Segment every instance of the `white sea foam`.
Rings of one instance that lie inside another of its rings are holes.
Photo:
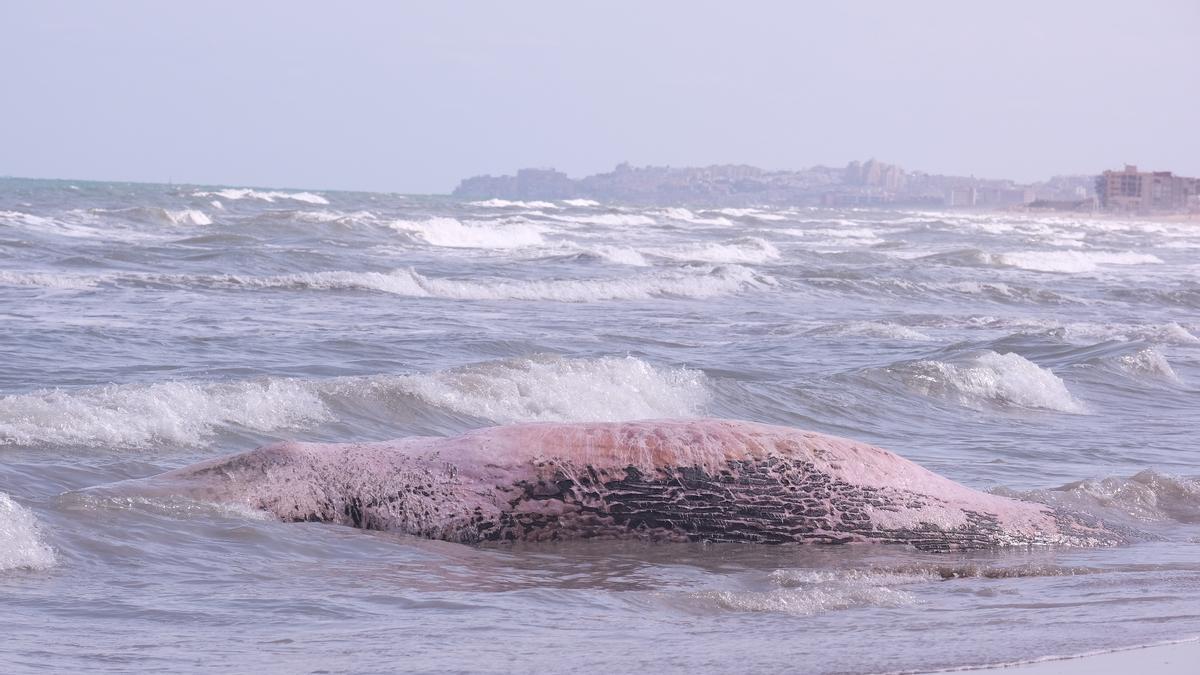
[[[597,201],[589,199],[566,199],[561,202],[567,205],[575,207],[595,207],[601,205]]]
[[[642,267],[649,266],[649,264],[642,252],[632,248],[608,245],[596,245],[598,246],[587,247],[583,249],[588,253],[598,256],[612,262],[619,264]]]
[[[1115,361],[1117,368],[1126,373],[1135,377],[1162,380],[1173,382],[1179,382],[1178,376],[1163,353],[1153,348],[1145,348],[1133,353],[1120,356]]]
[[[76,290],[94,287],[103,277],[93,275],[89,276],[73,274],[33,272],[24,272],[0,270],[0,286],[31,287]]]
[[[156,444],[198,444],[224,425],[235,425],[259,431],[268,431],[305,425],[327,419],[329,412],[308,385],[298,380],[274,380],[219,383],[176,381],[151,384],[129,384],[68,390],[56,389],[0,397],[0,444],[35,444],[138,447]]]
[[[767,221],[780,221],[787,220],[787,216],[774,213],[767,212],[760,209],[748,208],[723,208],[717,212],[734,217],[749,217]]]
[[[722,217],[705,218],[696,214],[688,209],[680,207],[662,209],[659,213],[668,218],[674,220],[704,225],[731,226],[733,223],[728,218]]]
[[[19,225],[39,227],[51,227],[55,225],[55,221],[50,218],[18,211],[4,210],[0,210],[0,224],[5,225]]]
[[[1077,322],[1064,323],[1056,320],[1025,317],[972,316],[964,320],[939,321],[941,327],[954,328],[961,327],[1012,330],[1027,334],[1042,334],[1054,336],[1067,342],[1088,344],[1108,340],[1134,341],[1141,340],[1162,344],[1200,344],[1200,338],[1178,323],[1152,324],[1136,324]]]
[[[545,357],[500,361],[433,373],[396,377],[391,384],[438,407],[502,423],[522,421],[612,421],[670,417],[687,417],[700,415],[709,397],[703,373],[689,369],[657,367],[635,357],[611,357],[576,359]]]
[[[768,591],[701,591],[688,594],[689,604],[697,604],[706,608],[738,612],[765,612],[807,616],[862,607],[899,607],[910,606],[916,603],[915,595],[906,590],[871,586],[859,587],[845,586],[827,587],[815,586],[802,589],[785,588]]]
[[[173,224],[182,225],[196,225],[200,226],[213,224],[211,218],[201,211],[195,209],[175,210],[164,210],[168,218]]]
[[[86,211],[86,215],[106,218],[105,223],[111,223],[111,217],[132,220],[137,222],[167,225],[196,225],[200,226],[213,224],[211,218],[203,212],[197,209],[189,209],[173,210],[160,207],[144,206],[118,209],[103,209],[97,208]],[[105,231],[111,231],[110,228],[104,228]]]
[[[685,604],[711,609],[740,612],[769,612],[805,616],[862,607],[901,607],[916,604],[916,597],[912,592],[902,587],[934,581],[936,577],[931,572],[916,573],[864,570],[775,570],[768,577],[778,587],[767,590],[726,590],[693,592],[684,595]]]
[[[862,227],[847,227],[843,228],[786,228],[777,231],[786,234],[800,237],[815,236],[839,239],[856,239],[874,242],[881,241],[874,229]]]
[[[545,201],[513,201],[501,199],[488,199],[490,200],[470,202],[471,205],[480,207],[495,208],[515,208],[538,209],[556,209],[561,207],[551,202]]]
[[[665,296],[704,298],[730,294],[754,288],[765,288],[777,285],[773,278],[736,265],[684,270],[663,270],[631,277],[600,279],[565,279],[561,280],[455,279],[427,277],[411,269],[400,269],[388,273],[335,271],[264,277],[226,277],[223,282],[244,286],[274,288],[351,289],[374,290],[403,296],[471,300],[544,300],[570,302],[646,299]]]
[[[378,375],[311,380],[287,378],[222,382],[169,381],[150,384],[128,384],[70,390],[50,390],[0,397],[0,445],[10,444],[120,448],[146,448],[164,445],[198,445],[226,426],[265,432],[314,426],[335,419],[329,404],[385,403],[397,396],[412,396],[432,406],[501,423],[520,421],[594,421],[699,416],[709,398],[705,375],[697,370],[656,366],[634,357],[569,358],[545,356],[483,363],[442,371],[404,375]]]
[[[10,495],[0,492],[0,572],[17,569],[43,570],[52,567],[58,562],[54,550],[43,541],[39,525],[33,513],[11,499]]]
[[[1099,516],[1111,514],[1145,522],[1172,521],[1186,523],[1200,523],[1200,480],[1149,470],[1145,470],[1128,477],[1114,476],[1082,480],[1053,489],[1042,489],[1024,492],[998,489],[997,493],[1049,504]]]
[[[1072,413],[1087,413],[1087,407],[1071,394],[1063,380],[1051,372],[1015,353],[1000,354],[992,351],[984,351],[973,358],[957,363],[930,360],[904,363],[887,368],[908,387],[924,395],[949,400],[969,408],[979,409],[989,407],[1041,409]]]
[[[475,221],[465,224],[453,218],[438,217],[422,221],[400,220],[389,222],[388,226],[395,230],[413,234],[424,242],[434,246],[453,248],[507,249],[540,245],[544,243],[541,228],[527,224],[503,224],[492,221]]]
[[[318,205],[327,205],[331,202],[323,196],[309,192],[260,191],[247,188],[227,188],[222,190],[198,192],[193,193],[193,197],[218,197],[228,200],[254,199],[273,203],[277,200],[289,200]]]
[[[600,214],[580,215],[574,216],[570,215],[552,216],[555,220],[579,224],[586,224],[617,227],[626,227],[656,225],[655,219],[646,215],[618,213],[604,213]]]
[[[1129,251],[1121,252],[1097,251],[1033,251],[1011,252],[992,255],[988,258],[996,264],[1037,271],[1071,273],[1096,271],[1100,265],[1126,265],[1163,264],[1162,260],[1154,255]]]
[[[646,250],[645,253],[676,260],[719,263],[760,264],[780,257],[780,253],[776,247],[769,242],[758,237],[745,237],[731,242],[719,243],[706,243],[670,248]]]
[[[932,339],[929,335],[908,327],[888,322],[857,321],[820,327],[807,331],[808,335],[849,336],[857,336],[904,341],[928,341]]]

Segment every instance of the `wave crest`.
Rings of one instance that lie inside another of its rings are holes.
[[[901,381],[906,387],[923,395],[950,401],[969,408],[982,409],[989,407],[1039,409],[1073,413],[1087,413],[1087,407],[1071,394],[1063,380],[1049,371],[1015,353],[1002,354],[988,350],[961,362],[951,362],[927,360],[907,362],[885,368],[886,372]]]
[[[709,398],[703,372],[681,368],[660,368],[633,357],[604,357],[592,359],[569,359],[558,356],[493,362],[433,373],[397,377],[394,383],[399,389],[438,407],[500,423],[527,421],[615,421],[670,417],[691,417],[699,415]]]
[[[740,266],[719,266],[705,269],[663,271],[623,278],[543,280],[476,280],[427,277],[411,269],[396,270],[388,273],[336,271],[297,274],[260,278],[229,277],[227,282],[241,285],[270,288],[355,289],[380,291],[408,297],[421,297],[463,300],[539,300],[571,302],[650,299],[660,297],[705,298],[730,294],[749,289],[770,287],[776,284],[774,279]]]
[[[1112,515],[1141,522],[1173,522],[1191,524],[1200,523],[1200,480],[1147,469],[1129,477],[1114,476],[1088,479],[1071,483],[1055,488],[1016,492],[1004,489],[994,490],[1000,494],[1044,503],[1057,507],[1097,515]]]
[[[7,494],[0,492],[0,571],[19,569],[29,569],[38,570],[52,568],[57,562],[56,554],[42,539],[39,525],[33,513],[10,498]]]
[[[430,245],[451,248],[507,249],[543,245],[542,229],[531,225],[519,224],[507,225],[484,221],[479,221],[465,224],[454,218],[438,217],[422,221],[400,220],[390,222],[388,226],[395,230],[414,235],[422,241]]]
[[[35,444],[138,447],[158,443],[197,445],[223,425],[235,425],[259,431],[271,431],[329,419],[329,412],[313,391],[301,381],[276,379],[257,382],[203,383],[176,381],[151,384],[125,384],[74,390],[48,390],[0,397],[0,444],[31,445]]]
[[[248,188],[227,188],[222,190],[194,192],[192,196],[200,198],[211,197],[218,197],[230,200],[252,199],[274,203],[278,199],[283,199],[318,205],[326,205],[330,203],[325,197],[309,192],[260,191]]]

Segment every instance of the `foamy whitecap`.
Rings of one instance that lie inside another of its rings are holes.
[[[1064,323],[1058,320],[1027,317],[972,316],[965,319],[945,319],[934,323],[940,328],[977,328],[1015,331],[1024,334],[1046,335],[1077,344],[1092,344],[1108,340],[1132,341],[1141,340],[1161,344],[1200,344],[1200,339],[1186,328],[1175,322],[1160,324],[1138,324],[1079,322]]]
[[[1037,271],[1071,273],[1096,271],[1100,265],[1128,265],[1163,264],[1162,260],[1155,255],[1131,252],[1085,251],[1029,251],[1004,253],[992,255],[989,259],[1000,265],[1008,266]]]
[[[81,290],[94,287],[103,277],[60,273],[22,272],[0,270],[0,286],[35,287],[54,289]]]
[[[905,341],[928,341],[933,338],[912,328],[888,322],[857,321],[818,327],[806,332],[810,335],[833,336],[857,336]]]
[[[658,367],[634,357],[607,357],[588,359],[544,357],[493,362],[433,373],[394,377],[390,384],[435,406],[501,423],[524,421],[614,421],[670,417],[689,417],[701,414],[709,396],[704,373],[690,369]]]
[[[600,205],[600,203],[592,199],[580,199],[568,199],[562,200],[562,203],[574,207],[595,207]]]
[[[1017,354],[985,351],[963,362],[925,361],[907,362],[886,369],[909,388],[923,395],[951,401],[969,408],[980,409],[987,407],[1042,409],[1073,413],[1087,413],[1087,407],[1072,395],[1060,377]]]
[[[733,217],[744,218],[748,217],[768,221],[780,221],[787,220],[787,216],[769,212],[760,209],[748,208],[722,208],[717,212]]]
[[[586,252],[597,256],[614,263],[632,266],[643,267],[650,266],[642,252],[632,248],[607,245],[596,245],[598,246],[589,247],[582,249]]]
[[[850,569],[845,570],[794,569],[790,570],[775,570],[767,578],[778,587],[767,590],[729,590],[703,591],[685,594],[684,599],[687,605],[699,605],[703,608],[742,612],[770,612],[805,616],[862,607],[894,607],[911,606],[917,602],[913,592],[899,587],[934,581],[937,577],[927,572],[900,572]]]
[[[14,501],[5,492],[0,492],[0,572],[18,569],[42,570],[52,567],[57,563],[56,553],[43,540],[38,522],[32,512]]]
[[[862,227],[845,227],[843,228],[788,228],[776,230],[781,233],[799,237],[808,237],[812,236],[839,239],[859,240],[863,242],[876,243],[883,241],[878,236],[874,229]]]
[[[1163,380],[1171,382],[1179,382],[1179,378],[1167,359],[1159,350],[1152,348],[1145,348],[1133,353],[1120,356],[1115,361],[1116,366],[1122,371],[1134,377]]]
[[[646,215],[617,213],[596,214],[572,216],[568,215],[552,216],[556,221],[588,225],[596,225],[618,227],[656,225],[655,219]]]
[[[135,447],[161,443],[198,444],[224,425],[235,425],[261,432],[307,425],[329,419],[329,412],[314,391],[302,381],[274,379],[263,381],[216,383],[177,381],[148,384],[128,384],[78,389],[54,389],[0,397],[0,444],[111,446]]]
[[[19,211],[4,210],[0,210],[0,225],[18,225],[38,227],[53,227],[56,223],[53,219]]]
[[[491,199],[487,200],[470,202],[470,205],[479,207],[492,208],[515,208],[538,209],[556,209],[561,207],[551,202],[538,200],[530,201],[515,201],[500,199]]]
[[[700,216],[688,209],[680,207],[662,209],[659,213],[665,217],[674,220],[703,225],[730,226],[734,223],[727,218],[718,216],[708,218]]]
[[[1114,476],[1082,480],[1056,488],[1016,492],[1005,489],[993,490],[998,494],[1026,499],[1099,516],[1111,514],[1144,522],[1174,521],[1184,523],[1200,523],[1200,479],[1164,473],[1148,469],[1128,477]]]
[[[506,249],[542,245],[544,242],[541,228],[525,224],[506,224],[484,221],[473,221],[469,224],[465,224],[454,218],[438,217],[422,221],[399,220],[388,223],[389,227],[398,231],[411,233],[426,243],[435,246],[451,248],[469,248]]]
[[[409,297],[425,297],[464,300],[542,300],[566,302],[649,299],[659,297],[706,298],[773,286],[777,283],[773,278],[736,265],[724,265],[709,268],[657,271],[636,276],[600,279],[524,280],[495,279],[491,280],[437,278],[425,276],[411,269],[396,270],[388,273],[337,271],[307,273],[260,278],[232,277],[213,279],[218,283],[267,288],[308,288],[320,290],[354,289],[379,291]]]
[[[218,197],[229,200],[252,199],[271,202],[281,199],[296,201],[312,204],[326,205],[330,203],[324,196],[308,192],[261,191],[248,188],[227,188],[221,190],[196,192],[191,196],[198,197]]]
[[[801,589],[777,589],[769,591],[702,591],[689,594],[689,604],[698,604],[705,608],[739,612],[767,612],[806,616],[863,607],[899,607],[910,606],[916,603],[916,597],[909,591],[884,587],[827,587],[815,586]]]
[[[914,584],[937,580],[938,578],[932,571],[919,569],[905,570],[886,570],[850,568],[851,569],[778,569],[769,574],[770,581],[786,588],[792,588],[820,584],[849,584],[879,586],[890,586]]]
[[[723,243],[707,243],[663,249],[647,250],[646,253],[675,260],[718,263],[760,264],[780,257],[780,253],[774,245],[760,237],[745,237],[735,241]]]
[[[201,211],[194,209],[186,209],[184,210],[164,210],[168,218],[173,224],[182,225],[196,225],[200,226],[213,224],[211,218]]]

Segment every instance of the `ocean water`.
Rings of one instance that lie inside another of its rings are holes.
[[[1084,652],[1200,636],[1200,223],[1037,215],[844,210],[632,208],[588,202],[467,202],[401,195],[2,179],[0,187],[0,668],[4,672],[396,672],[774,672],[853,673],[928,670]],[[969,486],[1051,502],[1129,523],[1157,539],[1118,548],[927,554],[886,546],[785,546],[583,543],[472,547],[319,524],[283,524],[252,512],[180,500],[98,498],[88,487],[153,474],[280,439],[343,441],[448,434],[515,421],[621,420],[715,415],[801,427],[879,444]]]

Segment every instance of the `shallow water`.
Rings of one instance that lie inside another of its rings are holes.
[[[586,203],[461,202],[399,195],[6,180],[0,180],[0,613],[2,670],[475,671],[738,671],[872,672],[938,668],[1081,652],[1200,635],[1200,284],[1200,223],[993,214],[761,209],[699,210],[613,207]],[[614,420],[717,415],[803,427],[882,445],[969,486],[1036,498],[1127,522],[1162,539],[1119,548],[929,555],[886,546],[780,547],[590,543],[507,547],[469,547],[314,524],[284,524],[233,509],[179,501],[103,499],[79,489],[155,473],[282,438],[333,441],[453,434],[481,426],[527,420]]]

